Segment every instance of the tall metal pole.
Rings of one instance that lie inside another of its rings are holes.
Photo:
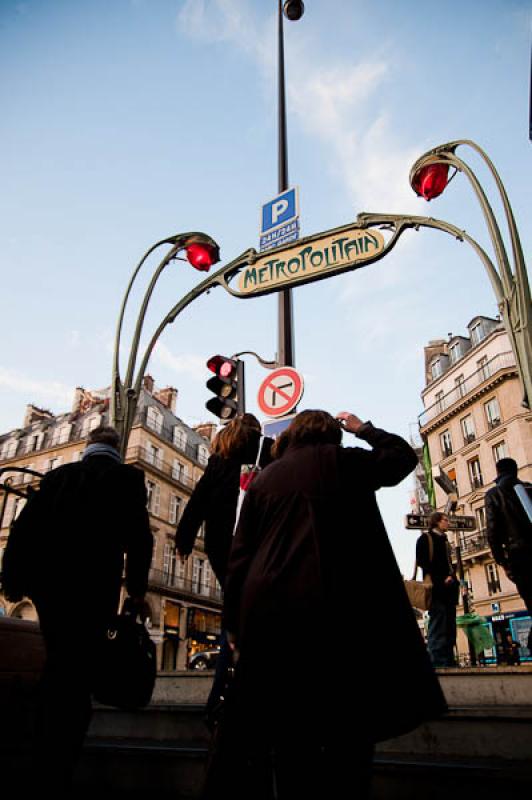
[[[283,19],[282,0],[278,0],[278,188],[279,194],[288,188],[288,174],[285,85],[284,52]],[[293,323],[292,290],[285,290],[278,293],[278,345],[277,360],[280,365],[295,366]]]

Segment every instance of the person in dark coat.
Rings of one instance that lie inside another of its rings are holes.
[[[428,636],[427,645],[434,667],[451,667],[455,664],[454,649],[456,641],[456,606],[458,601],[459,585],[451,559],[450,546],[446,533],[449,527],[449,519],[444,512],[434,512],[429,519],[429,530],[419,537],[416,544],[416,559],[423,572],[423,578],[428,577],[432,584],[432,599],[429,613]]]
[[[485,499],[488,541],[495,561],[504,569],[510,580],[515,583],[528,611],[532,616],[532,524],[515,490],[517,485],[524,485],[518,478],[517,462],[511,458],[503,458],[496,463],[496,486],[488,491]],[[528,642],[532,645],[532,631]]]
[[[214,572],[220,584],[224,585],[228,559],[232,543],[239,495],[242,465],[255,465],[261,438],[261,425],[253,414],[244,414],[233,419],[218,433],[213,442],[211,455],[204,473],[196,485],[176,529],[176,548],[182,560],[190,555],[201,526],[205,523],[205,551]],[[263,441],[259,464],[261,468],[270,463],[272,440],[266,437]]]
[[[325,411],[303,411],[273,445],[277,459],[255,479],[244,501],[229,563],[225,591],[224,620],[238,655],[233,695],[233,731],[251,767],[246,773],[238,797],[271,798],[270,786],[274,781],[278,798],[291,800],[351,795],[358,798],[367,797],[374,742],[405,733],[446,711],[446,705],[416,623],[376,502],[375,491],[383,486],[395,486],[415,468],[418,458],[404,439],[362,422],[353,414],[344,411],[335,419]],[[370,444],[373,450],[341,447],[342,427]],[[349,676],[337,672],[338,654],[348,642],[356,651],[349,663]],[[368,658],[367,642],[374,637],[374,626],[378,626],[383,649],[380,659]]]
[[[195,487],[176,529],[176,546],[179,557],[186,559],[191,553],[201,525],[205,523],[205,551],[220,585],[224,585],[229,555],[232,544],[240,490],[243,465],[255,465],[260,448],[259,468],[270,464],[272,440],[267,437],[261,440],[261,425],[253,414],[244,414],[234,418],[216,436],[212,445],[212,452],[205,471]],[[231,664],[231,655],[224,632],[222,633],[221,648],[217,661],[215,676],[206,707],[208,725],[212,728],[215,722],[214,718],[225,684],[227,671]]]
[[[46,661],[41,681],[37,715],[35,751],[37,762],[33,775],[38,787],[57,793],[68,789],[72,779],[72,769],[79,755],[91,716],[92,657],[114,616],[118,612],[125,555],[126,559],[126,584],[131,611],[143,611],[153,543],[146,506],[147,497],[143,472],[132,466],[122,464],[118,450],[119,436],[113,428],[102,426],[92,431],[81,461],[61,466],[44,476],[37,492],[30,498],[12,527],[3,561],[3,585],[6,596],[14,602],[28,596],[36,606],[46,651]]]

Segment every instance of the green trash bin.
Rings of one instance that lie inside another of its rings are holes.
[[[466,635],[473,648],[476,656],[485,650],[494,647],[495,641],[489,629],[486,627],[487,619],[475,613],[471,613],[460,616],[456,619],[457,626],[463,628]]]

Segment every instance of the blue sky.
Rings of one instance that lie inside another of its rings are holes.
[[[103,387],[110,382],[112,346],[120,301],[135,263],[152,243],[178,231],[203,230],[219,241],[223,263],[258,243],[259,207],[276,193],[276,3],[272,0],[0,0],[0,309],[4,326],[0,362],[0,431],[21,425],[25,404],[31,401],[57,412],[69,409],[74,386]],[[302,21],[286,24],[289,160],[290,183],[299,186],[303,236],[350,222],[361,211],[431,214],[462,227],[489,249],[484,222],[472,191],[462,175],[429,207],[408,186],[408,169],[421,152],[457,137],[476,140],[493,159],[510,194],[526,253],[530,251],[530,144],[528,137],[531,3],[514,0],[393,1],[308,0]],[[498,313],[483,266],[467,247],[438,232],[407,232],[390,256],[359,271],[300,288],[295,294],[296,364],[306,378],[303,406],[352,411],[380,426],[408,435],[421,410],[423,346],[430,339],[463,332],[474,315]],[[179,388],[178,413],[190,424],[208,418],[205,359],[250,348],[270,360],[276,350],[276,298],[236,300],[219,289],[197,301],[164,335],[149,367],[159,386],[171,384]],[[379,502],[402,568],[410,571],[415,536],[402,528],[411,486],[408,480],[397,489],[380,492]],[[178,261],[164,273],[149,311],[147,331],[152,330],[169,308],[202,277]],[[263,371],[250,363],[247,373],[248,404],[252,411]],[[469,158],[488,190],[494,187],[477,157]],[[143,282],[132,299],[139,305]],[[134,319],[134,301],[126,332]]]

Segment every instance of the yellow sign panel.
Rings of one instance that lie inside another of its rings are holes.
[[[327,273],[335,274],[345,269],[351,268],[359,262],[373,260],[385,250],[385,240],[378,230],[357,228],[350,230],[346,230],[314,241],[304,242],[281,251],[272,250],[260,257],[255,262],[244,267],[238,278],[238,287],[241,294],[270,291],[294,284],[302,283],[315,279],[327,277]]]

